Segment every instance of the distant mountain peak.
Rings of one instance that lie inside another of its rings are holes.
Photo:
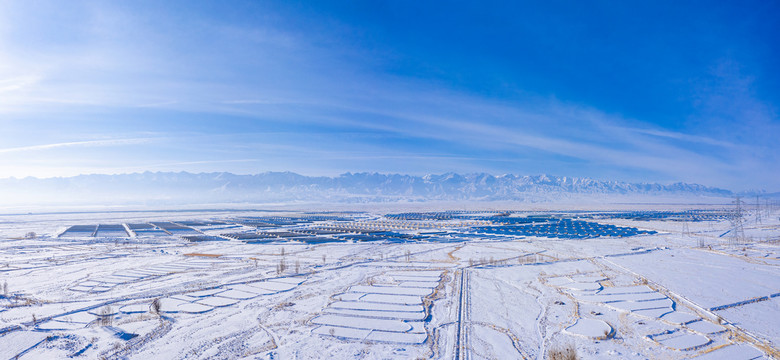
[[[81,175],[73,177],[40,179],[34,178],[14,179],[0,179],[0,195],[6,203],[45,203],[52,200],[59,203],[100,201],[105,202],[152,202],[159,200],[187,203],[273,202],[296,201],[397,201],[460,200],[489,201],[500,200],[523,201],[542,201],[566,198],[576,195],[595,197],[601,195],[686,196],[730,197],[734,194],[728,190],[680,182],[668,184],[627,182],[549,175],[525,175],[505,174],[497,176],[485,173],[460,174],[453,172],[420,176],[371,172],[346,173],[333,177],[306,176],[291,172],[267,172],[250,175],[238,175],[227,172],[199,173],[177,172],[148,172],[112,175]]]

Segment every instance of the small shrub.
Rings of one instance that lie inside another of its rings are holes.
[[[571,344],[567,344],[565,345],[556,347],[551,349],[548,353],[548,360],[577,360],[578,358],[576,348]]]
[[[289,307],[296,305],[295,304],[291,302],[283,302],[274,306],[274,310],[275,308],[277,310]]]

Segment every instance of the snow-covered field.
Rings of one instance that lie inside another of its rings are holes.
[[[574,351],[582,359],[737,359],[780,358],[780,213],[763,210],[760,223],[752,212],[745,217],[744,238],[737,243],[729,233],[732,223],[722,220],[696,221],[606,216],[603,206],[596,217],[580,211],[473,211],[400,214],[357,212],[255,211],[93,212],[0,215],[0,359],[126,358],[131,359],[545,359],[557,352]]]

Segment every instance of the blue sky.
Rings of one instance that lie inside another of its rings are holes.
[[[167,1],[0,1],[0,177],[50,176],[148,171],[228,171],[241,174],[288,170],[308,175],[335,175],[349,171],[419,174],[453,172],[548,174],[644,182],[693,182],[736,190],[761,189],[780,192],[780,119],[779,24],[780,4],[769,2],[541,2],[534,4],[511,2],[314,1],[309,3],[286,1]]]

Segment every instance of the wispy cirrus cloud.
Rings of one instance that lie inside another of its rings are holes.
[[[152,138],[133,138],[129,139],[113,139],[95,140],[79,141],[44,144],[0,149],[0,154],[13,154],[51,150],[63,148],[86,147],[107,147],[142,144],[151,142],[158,139]]]
[[[2,79],[0,79],[0,93],[5,92],[5,93],[17,91],[22,90],[31,86],[37,83],[41,80],[41,76],[33,75],[24,76]]]
[[[451,44],[452,35],[436,39],[440,50],[463,49],[444,58],[423,51],[407,54],[402,52],[429,48],[381,42],[397,32],[378,33],[331,18],[319,23],[312,14],[285,13],[286,5],[272,1],[260,5],[206,6],[184,2],[177,5],[76,2],[65,9],[55,2],[33,8],[28,2],[0,2],[0,148],[6,174],[56,174],[55,169],[70,167],[66,172],[159,169],[260,172],[270,169],[304,172],[361,171],[398,171],[418,174],[439,171],[482,171],[496,173],[547,173],[601,178],[616,175],[619,180],[688,181],[720,186],[778,186],[777,116],[771,104],[755,94],[753,77],[740,73],[736,62],[726,62],[694,84],[695,115],[676,108],[662,112],[674,120],[657,119],[642,112],[651,104],[670,105],[663,86],[634,96],[639,87],[669,81],[652,79],[659,71],[623,69],[618,78],[645,80],[634,83],[603,76],[603,86],[590,80],[599,72],[565,62],[569,59],[588,60],[581,56],[537,56],[535,62],[552,62],[551,68],[525,63],[537,75],[521,77],[526,53],[513,58],[504,43],[495,44],[500,51],[490,56],[489,37],[478,37],[484,49],[461,48],[463,39]],[[511,91],[483,86],[482,78],[496,75]],[[584,97],[564,97],[570,87],[588,89]],[[552,88],[543,87],[563,74],[578,74]],[[170,141],[157,141],[139,132],[153,129]],[[534,76],[544,79],[541,91],[530,87]],[[561,43],[561,55],[580,44]],[[500,63],[511,59],[511,71],[501,72]],[[616,96],[628,106],[610,109]],[[520,43],[524,34],[504,30]],[[640,109],[629,116],[620,112],[633,106]],[[429,36],[415,36],[402,41],[425,39]],[[525,49],[535,52],[533,40]]]

